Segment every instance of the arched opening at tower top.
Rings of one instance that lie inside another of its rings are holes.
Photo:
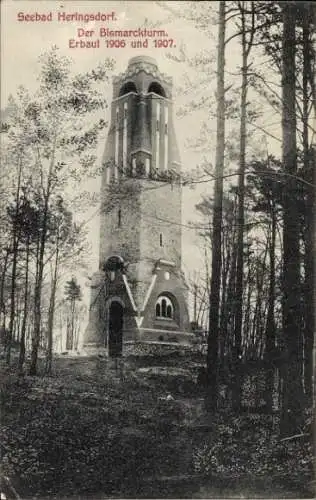
[[[166,97],[166,94],[162,86],[157,82],[152,82],[149,87],[148,89],[148,93],[150,93],[152,92],[163,97]]]
[[[120,97],[127,94],[131,92],[133,92],[137,93],[137,89],[135,83],[131,82],[128,82],[124,84],[120,90],[119,94],[119,98]]]

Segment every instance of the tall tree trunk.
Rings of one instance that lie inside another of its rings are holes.
[[[34,325],[32,339],[32,344],[31,359],[29,373],[31,375],[36,375],[37,371],[38,349],[40,344],[41,334],[41,308],[42,290],[44,266],[44,256],[47,236],[49,204],[53,179],[53,172],[55,165],[56,146],[59,122],[55,121],[55,130],[53,139],[47,179],[46,193],[43,188],[44,198],[43,217],[42,221],[39,241],[37,265],[36,270],[36,280],[34,296]]]
[[[223,333],[225,336],[225,346],[228,354],[231,359],[232,356],[232,338],[234,327],[234,315],[236,295],[235,293],[236,285],[236,269],[237,249],[237,245],[235,237],[235,234],[233,234],[232,243],[231,260],[230,267],[228,284],[227,297],[224,317],[223,324]]]
[[[245,312],[244,325],[246,336],[243,349],[245,353],[248,351],[249,343],[249,334],[251,327],[250,320],[251,306],[252,286],[251,282],[253,278],[252,275],[252,271],[250,263],[250,259],[248,257],[248,265],[247,286],[247,300],[245,308]]]
[[[220,366],[224,366],[225,348],[225,339],[227,332],[227,328],[225,329],[224,327],[226,315],[227,305],[228,279],[228,275],[230,267],[231,255],[231,245],[228,243],[226,246],[227,238],[228,240],[227,233],[223,232],[222,267],[222,290],[220,306],[220,335],[219,348],[220,362]]]
[[[38,349],[40,344],[41,336],[41,308],[42,290],[44,266],[44,256],[46,243],[48,224],[49,201],[51,194],[51,185],[53,178],[53,170],[55,162],[55,152],[57,132],[57,122],[56,124],[56,129],[52,147],[52,152],[47,181],[47,188],[44,194],[44,201],[43,216],[39,241],[36,278],[34,297],[34,325],[32,339],[32,344],[31,359],[29,373],[31,375],[36,375],[37,371]]]
[[[238,224],[237,241],[237,256],[236,279],[236,299],[234,341],[233,357],[234,375],[234,379],[232,398],[232,402],[233,410],[237,412],[240,410],[241,402],[241,385],[242,383],[240,369],[242,353],[241,349],[242,339],[243,307],[243,290],[244,250],[243,246],[244,238],[244,209],[245,187],[246,149],[246,115],[247,101],[248,79],[248,58],[252,45],[254,30],[254,2],[251,2],[252,18],[252,25],[250,31],[250,38],[247,43],[246,34],[247,29],[246,25],[245,2],[240,2],[240,8],[242,28],[241,34],[242,40],[242,67],[241,72],[242,76],[240,109],[241,113],[240,122],[240,146],[239,169],[238,194],[238,209],[237,220]]]
[[[50,375],[52,370],[53,344],[53,338],[54,318],[55,308],[56,292],[58,276],[59,255],[58,240],[57,236],[55,259],[54,268],[52,279],[51,293],[49,307],[48,315],[47,336],[47,342],[46,365],[45,370],[46,374]]]
[[[296,35],[295,31],[296,23],[295,7],[290,2],[286,2],[282,5],[283,11],[282,76],[282,99],[283,103],[282,120],[283,142],[283,164],[286,177],[286,183],[283,202],[284,210],[283,241],[283,326],[286,350],[287,363],[285,369],[283,389],[283,404],[281,420],[281,435],[290,435],[300,431],[300,427],[302,420],[302,406],[303,390],[301,376],[301,348],[301,315],[299,295],[300,291],[300,266],[299,243],[299,214],[296,202],[296,181],[294,177],[297,171],[296,119],[295,98],[295,65]]]
[[[19,164],[17,188],[15,199],[15,212],[13,218],[13,232],[12,239],[13,243],[12,250],[13,257],[12,266],[11,282],[10,303],[10,311],[9,330],[7,339],[6,350],[6,360],[7,364],[10,364],[11,354],[11,348],[12,344],[14,327],[15,311],[15,292],[16,278],[17,262],[19,246],[19,231],[17,225],[17,221],[20,205],[20,194],[21,184],[22,170],[22,166],[23,165]]]
[[[217,407],[218,391],[218,372],[219,328],[219,313],[221,281],[221,267],[222,263],[221,248],[222,216],[223,184],[224,159],[225,139],[225,90],[224,86],[225,64],[225,2],[220,0],[219,7],[218,48],[217,65],[217,122],[216,155],[214,197],[213,222],[212,245],[212,267],[210,297],[209,318],[209,329],[207,358],[208,386],[207,399],[206,403],[209,410],[215,410]]]
[[[6,311],[4,295],[5,285],[6,273],[7,273],[10,250],[11,249],[7,248],[6,251],[3,263],[2,273],[1,276],[0,297],[0,308],[1,308],[0,312],[1,322],[0,327],[4,329],[4,333],[5,335],[6,315]]]
[[[272,413],[273,401],[274,377],[273,359],[273,355],[275,348],[276,335],[275,334],[275,320],[274,316],[275,304],[275,256],[276,234],[276,212],[275,203],[273,199],[273,193],[270,202],[271,226],[271,236],[269,244],[269,256],[270,260],[269,281],[268,310],[266,324],[266,337],[265,356],[267,364],[265,387],[265,397],[267,412]]]
[[[75,311],[75,307],[76,301],[75,297],[72,301],[71,306],[71,349],[75,348],[74,347],[74,327]]]
[[[304,266],[305,270],[304,299],[304,382],[305,392],[310,404],[312,400],[313,351],[315,320],[315,310],[313,293],[314,291],[314,278],[315,274],[314,263],[314,250],[315,208],[314,187],[307,186],[306,202],[305,235],[305,247]],[[309,90],[308,79],[311,62],[310,30],[308,16],[305,10],[303,24],[303,150],[304,172],[305,178],[313,185],[315,181],[315,171],[312,151],[309,149],[309,130],[308,126],[309,118]]]
[[[23,318],[21,330],[20,346],[19,359],[19,365],[18,363],[20,373],[22,372],[25,359],[26,345],[25,346],[26,329],[28,313],[28,298],[29,276],[29,265],[30,245],[30,241],[29,235],[27,235],[26,248],[26,264],[24,288],[24,301]]]
[[[37,373],[38,347],[39,349],[41,334],[41,302],[42,288],[44,265],[44,254],[46,237],[47,211],[44,211],[43,218],[44,221],[39,243],[38,264],[38,268],[37,277],[35,285],[34,296],[34,324],[32,338],[32,343],[31,358],[29,372],[30,375],[36,375]]]
[[[235,293],[236,271],[236,254],[237,250],[236,245],[236,226],[235,222],[236,204],[236,195],[233,200],[231,219],[231,224],[226,232],[226,248],[227,246],[226,255],[226,277],[223,283],[225,282],[225,301],[222,297],[220,322],[221,336],[221,352],[222,352],[230,356],[231,352],[230,346],[231,342],[232,325]]]
[[[20,342],[21,329],[22,321],[22,312],[23,308],[24,298],[22,290],[19,290],[18,296],[17,297],[16,314],[15,321],[14,336],[14,340],[16,344]]]
[[[197,321],[197,297],[198,287],[196,283],[194,283],[193,286],[193,296],[194,302],[193,309],[193,320],[196,325]]]

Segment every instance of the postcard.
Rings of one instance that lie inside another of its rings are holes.
[[[272,2],[97,0],[7,0],[1,3],[1,189],[0,282],[1,286],[0,365],[2,380],[2,457],[1,500],[32,498],[289,498],[314,496],[312,432],[315,404],[314,285],[315,147],[315,105],[314,8],[312,2]]]

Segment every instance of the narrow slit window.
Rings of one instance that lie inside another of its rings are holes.
[[[156,130],[159,131],[159,120],[157,120],[156,123]]]
[[[118,212],[118,227],[121,227],[121,209],[119,209]]]
[[[168,125],[169,124],[165,123],[165,133],[167,136],[168,132]]]
[[[163,242],[162,233],[160,233],[160,247],[164,246],[163,245]]]

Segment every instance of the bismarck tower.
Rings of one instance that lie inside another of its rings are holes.
[[[154,59],[145,55],[130,59],[126,72],[114,78],[110,125],[103,161],[99,270],[92,278],[89,324],[85,333],[83,348],[107,348],[109,355],[120,355],[128,343],[164,343],[187,344],[192,337],[186,300],[187,288],[181,268],[181,188],[180,177],[181,165],[173,123],[172,100],[172,80],[160,72]]]

